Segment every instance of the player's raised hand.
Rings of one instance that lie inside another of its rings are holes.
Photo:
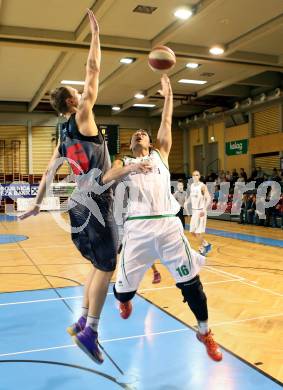
[[[18,219],[23,220],[31,216],[37,216],[35,215],[39,214],[40,210],[40,206],[39,205],[35,205],[32,207],[23,214],[22,215],[18,217]]]
[[[89,9],[87,9],[88,17],[89,15],[90,26],[92,34],[99,34],[99,26],[96,18],[93,12]]]
[[[157,91],[159,92],[161,96],[165,97],[172,96],[172,89],[169,77],[168,78],[167,74],[163,74],[161,78],[161,89]]]

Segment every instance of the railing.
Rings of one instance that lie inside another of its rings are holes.
[[[215,173],[216,171],[216,174],[219,170],[219,165],[220,159],[218,158],[214,160],[207,165],[206,170],[207,174],[208,174],[210,169],[213,169]],[[215,166],[212,165],[215,164]]]

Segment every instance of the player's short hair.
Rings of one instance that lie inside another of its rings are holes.
[[[59,87],[50,92],[50,103],[53,108],[59,113],[62,114],[66,114],[69,110],[69,108],[66,101],[67,99],[72,97],[70,90],[66,87]]]

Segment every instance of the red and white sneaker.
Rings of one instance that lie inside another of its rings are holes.
[[[119,311],[121,318],[126,319],[128,319],[130,316],[132,312],[132,308],[133,308],[131,301],[128,301],[124,303],[120,302],[119,307]]]
[[[153,278],[152,282],[153,284],[157,284],[161,282],[161,275],[158,271],[154,271],[153,274]]]
[[[222,353],[218,345],[213,338],[213,336],[211,332],[211,330],[209,330],[209,332],[203,335],[200,333],[198,331],[196,335],[199,341],[205,344],[207,351],[208,355],[215,361],[221,361],[222,359]]]

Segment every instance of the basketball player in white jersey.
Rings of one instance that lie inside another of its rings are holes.
[[[130,147],[134,156],[115,161],[112,168],[104,175],[104,182],[117,181],[122,181],[121,187],[129,187],[128,198],[127,217],[124,227],[123,247],[117,272],[116,282],[114,288],[114,295],[120,302],[120,316],[126,320],[132,312],[132,300],[146,271],[153,263],[155,259],[160,259],[170,272],[187,303],[198,321],[197,339],[205,344],[208,353],[211,358],[217,361],[222,360],[222,354],[208,326],[208,317],[207,300],[198,273],[205,260],[203,256],[191,249],[190,245],[186,237],[180,220],[176,215],[180,207],[178,203],[171,193],[170,174],[168,167],[168,159],[172,143],[171,127],[173,108],[173,96],[169,78],[164,74],[161,79],[162,87],[160,94],[165,98],[161,124],[157,135],[156,150],[152,145],[149,134],[144,130],[136,131],[132,137]]]
[[[211,200],[211,198],[206,185],[200,181],[200,175],[199,171],[195,170],[192,174],[193,182],[190,187],[190,193],[189,200],[191,204],[192,212],[192,216],[190,222],[190,231],[194,237],[196,237],[200,245],[199,251],[202,255],[206,256],[212,249],[212,245],[204,239],[204,235],[206,227],[207,219],[207,208]],[[187,209],[187,203],[186,206]]]

